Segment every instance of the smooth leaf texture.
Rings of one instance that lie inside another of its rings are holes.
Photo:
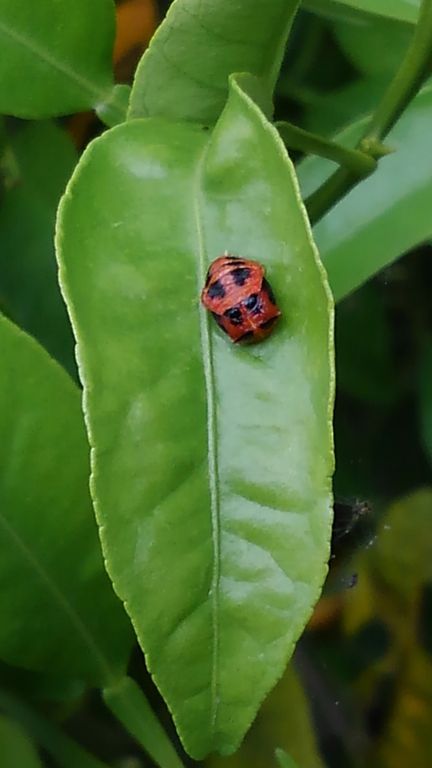
[[[213,135],[197,127],[155,119],[128,122],[96,140],[84,155],[61,205],[57,234],[61,283],[73,321],[85,393],[85,408],[93,456],[93,491],[105,555],[117,592],[125,601],[146,654],[148,666],[169,705],[186,748],[197,759],[211,750],[234,751],[262,700],[281,673],[319,593],[325,575],[331,514],[332,446],[331,442],[332,362],[329,346],[331,303],[307,227],[290,164],[279,136],[233,80],[229,102]],[[264,261],[284,316],[271,340],[253,348],[233,347],[198,303],[208,263],[225,250]]]
[[[313,229],[336,301],[342,298],[404,253],[432,236],[432,155],[430,151],[430,126],[432,118],[432,89],[428,86],[411,104],[389,135],[385,143],[395,151],[381,160],[377,171],[354,189],[325,216]],[[309,158],[297,168],[304,197],[318,187],[334,168],[333,164],[319,158]],[[358,121],[337,138],[351,147],[359,136],[364,123]]]
[[[0,346],[2,353],[2,370],[0,378],[1,477],[0,490],[0,656],[9,663],[82,678],[90,682],[107,683],[120,675],[127,663],[131,639],[130,627],[104,570],[88,490],[88,450],[81,412],[79,391],[64,372],[34,341],[2,317],[0,321]]]
[[[54,0],[18,0],[0,0],[0,112],[26,118],[41,118],[70,113],[91,108],[107,100],[113,84],[112,65],[112,52],[115,28],[114,3],[110,0]]]
[[[77,154],[67,134],[51,121],[30,122],[16,130],[9,139],[2,166],[5,189],[0,200],[0,303],[2,311],[22,328],[38,339],[47,350],[74,375],[76,370],[73,350],[74,342],[68,316],[59,290],[53,240],[56,211],[60,197],[77,162]]]
[[[308,9],[338,18],[352,18],[352,13],[358,13],[362,15],[369,14],[382,17],[386,19],[393,19],[414,24],[417,22],[420,5],[420,0],[304,0],[304,6]]]
[[[234,72],[248,72],[260,77],[267,92],[271,94],[278,76],[286,42],[299,2],[295,0],[238,0],[228,3],[224,0],[175,0],[153,38],[138,67],[131,95],[129,117],[159,116],[177,120],[184,120],[213,124],[221,112],[228,94],[228,76]]]

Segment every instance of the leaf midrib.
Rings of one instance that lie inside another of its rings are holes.
[[[23,557],[31,567],[42,583],[44,583],[48,591],[74,628],[76,632],[82,639],[95,660],[99,669],[102,673],[102,677],[105,683],[110,681],[114,676],[109,664],[100,649],[95,639],[89,630],[82,618],[69,601],[66,595],[60,590],[44,567],[29,548],[27,544],[10,524],[3,514],[0,514],[0,525]]]
[[[210,595],[212,603],[212,654],[211,677],[211,734],[215,736],[218,710],[219,642],[219,592],[220,570],[220,502],[218,486],[217,433],[217,416],[211,335],[210,331],[208,314],[200,304],[199,309],[200,339],[207,401],[208,474],[211,514],[213,553],[213,565]],[[202,189],[201,182],[203,169],[209,145],[205,144],[197,163],[193,186],[194,214],[197,236],[198,272],[198,296],[204,283],[207,269],[206,253],[202,220]]]

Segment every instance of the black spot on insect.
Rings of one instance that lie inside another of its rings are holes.
[[[270,285],[266,279],[264,278],[262,282],[262,288],[267,294],[271,303],[276,306],[276,300],[272,289]]]
[[[221,316],[214,312],[211,312],[212,315],[219,327],[226,333],[228,333],[228,332],[224,326],[223,323]]]
[[[249,312],[254,315],[260,314],[262,308],[261,306],[261,302],[259,301],[259,297],[257,293],[249,295],[243,302],[245,309]]]
[[[242,336],[237,339],[237,342],[242,342],[250,340],[252,340],[254,333],[253,331],[246,331]]]
[[[223,313],[226,318],[228,318],[233,325],[241,325],[242,321],[242,316],[241,311],[238,307],[234,307],[228,309]]]
[[[275,323],[278,318],[277,317],[273,317],[261,323],[259,327],[264,330],[270,328]]]
[[[230,273],[236,285],[243,286],[249,277],[251,270],[247,267],[235,267]]]
[[[208,288],[208,297],[212,299],[221,298],[225,298],[225,290],[223,284],[219,280],[215,280]]]

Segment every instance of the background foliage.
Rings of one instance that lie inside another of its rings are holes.
[[[104,127],[90,107],[111,126],[125,118],[128,91],[113,83],[130,83],[139,57],[169,4],[130,0],[117,5],[114,77],[110,61],[115,28],[110,1],[76,2],[69,9],[66,54],[50,48],[50,26],[62,22],[48,14],[53,3],[40,2],[34,27],[43,31],[36,52],[15,56],[10,20],[15,0],[1,0],[0,110],[5,113],[0,129],[0,303],[3,314],[31,336],[76,380],[74,387],[57,364],[6,320],[1,321],[2,355],[11,376],[2,378],[2,505],[10,498],[31,541],[31,574],[22,582],[15,578],[16,558],[28,550],[22,535],[12,548],[6,518],[2,524],[0,580],[15,589],[2,593],[2,617],[9,617],[0,634],[0,746],[6,765],[29,767],[41,764],[142,766],[150,763],[140,748],[142,722],[158,733],[151,716],[139,701],[136,741],[112,717],[88,684],[96,681],[106,687],[105,700],[120,721],[131,723],[127,709],[135,694],[127,682],[126,693],[115,686],[117,670],[127,668],[144,690],[186,763],[169,716],[135,648],[128,663],[132,633],[102,569],[88,497],[75,501],[76,472],[87,475],[85,434],[71,427],[79,398],[72,332],[58,286],[53,244],[55,215],[61,194],[83,149]],[[335,524],[332,566],[326,589],[288,670],[266,702],[240,750],[230,758],[210,757],[209,766],[275,766],[275,746],[280,764],[308,768],[430,766],[432,749],[431,593],[432,313],[430,300],[432,173],[429,143],[432,108],[430,85],[424,86],[386,140],[393,153],[381,160],[379,171],[357,187],[316,225],[314,232],[336,299],[337,397],[335,419],[336,470],[335,493],[340,500],[368,500],[371,511],[355,515],[343,509]],[[366,116],[378,101],[410,40],[420,3],[407,0],[308,0],[302,4],[283,54],[295,2],[280,25],[278,14],[247,21],[226,14],[220,34],[230,38],[233,64],[241,46],[252,40],[250,69],[272,81],[282,60],[275,93],[275,116],[352,145]],[[194,88],[195,59],[183,45],[182,84],[176,83],[168,104],[158,82],[160,70],[152,56],[141,61],[131,103],[131,114],[145,102],[152,115],[199,104],[196,119],[215,120],[221,94],[204,104]],[[330,161],[293,154],[305,197],[335,168]],[[79,541],[80,580],[69,579],[67,555],[60,550],[56,563],[47,559],[49,537]],[[46,430],[65,471],[60,479],[45,455],[36,456],[30,439],[35,430]],[[51,627],[53,595],[67,618],[50,633],[50,648],[27,630],[34,610],[40,626]],[[159,737],[145,747],[158,764],[177,767],[180,761]],[[93,668],[82,648],[82,626],[87,641],[89,626],[107,662]],[[45,496],[38,488],[38,514],[30,529],[26,504],[41,471],[47,479]],[[87,585],[93,585],[89,619],[74,619],[73,604],[85,605]],[[68,508],[77,504],[83,512],[82,528],[68,531]],[[40,90],[22,86],[22,72],[33,81],[37,65]],[[66,641],[71,662],[66,670],[61,652]],[[35,391],[41,393],[27,413],[24,406]],[[31,581],[34,600],[27,606],[27,582]],[[49,368],[53,392],[42,382]]]

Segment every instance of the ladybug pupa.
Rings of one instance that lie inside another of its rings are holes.
[[[230,255],[226,251],[224,255],[214,260],[209,267],[201,297],[202,304],[210,311],[220,328],[236,343],[255,343],[263,340],[273,331],[275,324],[281,313],[278,307],[271,287],[265,277],[264,267],[258,262]]]

